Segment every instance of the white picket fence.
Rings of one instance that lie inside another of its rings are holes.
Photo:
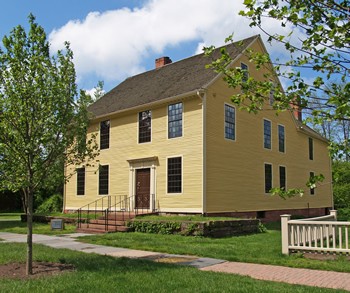
[[[282,254],[288,254],[292,251],[311,251],[323,253],[350,253],[349,244],[349,236],[350,222],[337,222],[337,214],[335,210],[331,210],[329,216],[325,216],[300,220],[291,220],[291,215],[281,215],[282,248]]]

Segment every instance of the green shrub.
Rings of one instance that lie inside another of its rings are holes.
[[[169,222],[149,221],[132,221],[128,222],[128,227],[130,227],[133,231],[138,232],[146,233],[161,234],[173,234],[177,232],[180,232],[181,228],[181,224],[178,222]]]
[[[343,209],[338,209],[337,212],[337,220],[340,221],[350,221],[350,208],[345,208]]]
[[[36,210],[36,213],[43,214],[45,214],[55,212],[61,212],[62,210],[63,203],[63,199],[62,195],[58,194],[55,194],[45,200],[44,201]]]

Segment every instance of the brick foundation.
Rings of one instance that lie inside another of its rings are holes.
[[[303,209],[281,210],[262,211],[240,212],[235,212],[213,213],[207,213],[206,216],[222,216],[242,218],[257,218],[264,222],[268,222],[279,221],[282,214],[289,214],[295,217],[299,217],[304,218],[321,216],[329,214],[329,210],[332,208],[324,207],[326,208],[317,208]]]

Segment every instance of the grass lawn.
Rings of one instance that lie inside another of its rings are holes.
[[[0,213],[0,221],[14,220],[18,220],[19,222],[20,218],[21,213]]]
[[[295,293],[304,292],[343,292],[335,290],[325,289],[255,280],[248,277],[219,273],[200,271],[194,268],[175,265],[158,263],[137,259],[116,258],[66,250],[49,248],[44,246],[34,245],[34,261],[56,262],[72,264],[77,268],[74,272],[69,272],[56,276],[26,280],[1,279],[0,284],[0,292],[4,293],[11,292],[106,292],[248,292],[291,292]],[[24,244],[0,243],[0,264],[15,262],[24,262],[26,249]]]
[[[274,223],[267,225],[268,231],[264,233],[245,236],[231,237],[217,239],[204,237],[188,237],[177,235],[167,235],[136,233],[114,233],[101,235],[82,237],[78,240],[95,244],[111,246],[178,254],[194,255],[234,261],[280,265],[284,266],[306,268],[344,272],[350,272],[350,261],[343,257],[341,257],[337,260],[322,261],[303,258],[301,254],[286,256],[281,254],[281,233],[279,228],[279,224]]]
[[[39,234],[54,235],[63,234],[74,233],[76,229],[75,225],[69,224],[65,224],[65,229],[63,230],[51,230],[51,228],[50,223],[33,223],[33,233],[35,234]],[[27,223],[25,222],[21,222],[17,220],[13,220],[9,219],[11,220],[1,220],[0,223],[0,232],[7,232],[25,234],[27,233]]]

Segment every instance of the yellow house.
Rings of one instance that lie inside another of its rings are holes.
[[[240,89],[229,89],[221,75],[204,67],[211,61],[201,54],[174,63],[167,57],[157,59],[155,69],[127,79],[89,107],[94,116],[91,122],[89,132],[98,134],[100,153],[97,167],[76,166],[65,171],[75,173],[65,185],[64,206],[65,211],[74,210],[103,197],[117,197],[133,209],[143,208],[162,213],[190,213],[258,217],[267,219],[278,219],[280,214],[289,213],[300,215],[323,215],[332,205],[331,164],[327,149],[328,141],[300,122],[294,113],[287,111],[277,116],[267,101],[265,109],[256,115],[241,111],[230,100],[230,96]],[[233,58],[232,66],[246,68],[251,76],[262,79],[264,71],[256,71],[243,52],[248,49],[267,52],[259,36],[254,36],[237,43],[231,44],[227,48]],[[304,195],[285,200],[269,194],[271,187],[304,188]],[[326,180],[316,188],[311,190],[304,186],[311,174],[323,174]]]

